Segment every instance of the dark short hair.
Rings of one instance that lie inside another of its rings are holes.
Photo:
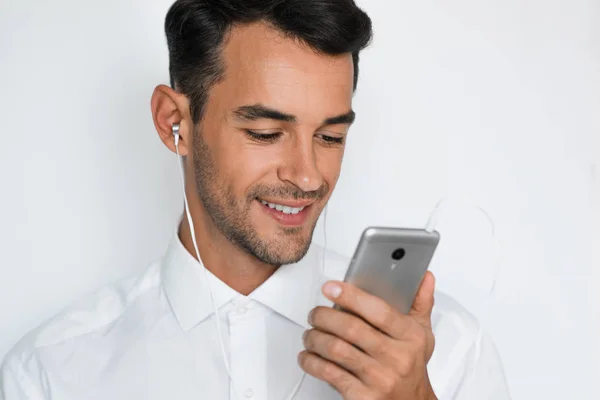
[[[194,123],[198,123],[202,118],[209,89],[224,77],[225,67],[221,55],[224,38],[234,25],[264,21],[282,32],[289,37],[298,39],[319,52],[331,55],[351,53],[354,66],[354,89],[357,87],[359,52],[367,46],[372,36],[371,20],[364,11],[357,7],[353,0],[177,0],[171,7],[166,16],[165,29],[169,51],[169,68],[171,85],[189,98],[191,115]]]

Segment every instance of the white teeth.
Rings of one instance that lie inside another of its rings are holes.
[[[261,200],[261,203],[273,209],[275,209],[285,214],[297,214],[302,211],[305,207],[301,207],[297,208],[292,207],[274,203],[270,203],[263,200]]]

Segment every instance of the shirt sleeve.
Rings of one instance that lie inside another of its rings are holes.
[[[453,399],[460,400],[472,400],[476,399],[497,400],[509,400],[511,399],[501,359],[499,355],[496,347],[489,335],[480,331],[467,357],[468,361],[465,366],[466,370],[464,375],[457,387]]]
[[[26,372],[22,365],[13,359],[6,358],[0,369],[0,400],[48,400],[42,393],[40,386],[36,385],[32,375]]]

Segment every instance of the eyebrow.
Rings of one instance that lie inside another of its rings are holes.
[[[354,122],[355,118],[355,113],[352,109],[346,113],[333,117],[327,118],[323,123],[323,125],[331,125],[346,124],[350,125]]]
[[[297,117],[293,115],[282,112],[275,109],[258,104],[253,105],[248,105],[239,107],[233,111],[234,114],[238,119],[246,121],[255,121],[261,119],[268,119],[293,123],[297,122]],[[343,114],[336,116],[327,118],[323,121],[322,125],[352,124],[355,119],[355,112],[351,110]]]

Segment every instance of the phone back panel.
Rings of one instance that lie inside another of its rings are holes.
[[[344,281],[351,283],[365,291],[381,298],[401,312],[405,314],[409,312],[421,282],[433,256],[440,239],[439,233],[434,231],[430,233],[420,229],[372,227],[364,231],[351,262]]]

